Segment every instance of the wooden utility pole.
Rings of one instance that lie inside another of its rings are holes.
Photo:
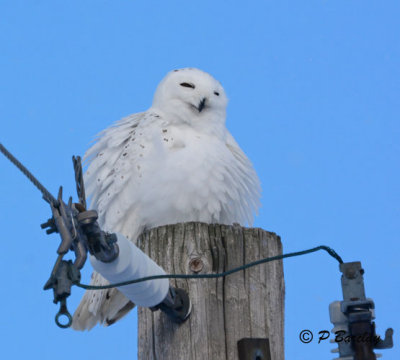
[[[192,304],[192,312],[190,318],[184,323],[178,326],[160,311],[153,312],[146,308],[138,308],[138,360],[238,360],[238,341],[244,338],[269,338],[271,356],[271,360],[284,360],[284,286],[282,261],[273,261],[234,274],[224,278],[212,279],[185,279],[171,280],[171,285],[185,289],[189,294]],[[225,271],[262,258],[278,255],[282,253],[282,247],[280,239],[277,235],[258,228],[244,228],[238,225],[231,226],[193,222],[159,227],[146,232],[138,239],[138,246],[169,273],[176,274],[216,273]],[[250,359],[269,359],[255,356]]]

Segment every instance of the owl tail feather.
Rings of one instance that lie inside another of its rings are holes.
[[[98,323],[107,326],[111,325],[126,315],[126,314],[136,306],[120,292],[116,288],[100,290],[87,290],[84,295],[78,307],[73,316],[72,328],[75,330],[90,330]],[[90,284],[91,285],[101,286],[110,284],[99,273],[93,272]]]

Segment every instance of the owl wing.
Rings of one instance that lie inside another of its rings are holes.
[[[98,210],[99,216],[99,224],[105,231],[120,232],[134,242],[143,229],[143,225],[139,216],[135,216],[138,193],[134,190],[139,186],[141,173],[140,165],[144,150],[150,148],[144,127],[150,125],[154,116],[145,112],[129,116],[117,122],[111,127],[103,131],[98,135],[95,143],[86,153],[84,157],[85,163],[89,165],[84,177],[87,195],[92,199],[90,208]],[[116,288],[104,290],[87,290],[73,316],[73,328],[77,330],[91,329],[95,324],[100,323],[110,325],[128,313],[135,306],[120,292]],[[110,283],[99,274],[93,271],[90,285],[106,285]]]
[[[230,192],[230,198],[233,205],[230,211],[235,211],[235,215],[232,214],[233,217],[241,219],[240,223],[246,223],[251,226],[253,222],[253,218],[254,214],[257,214],[260,203],[261,187],[259,179],[250,161],[241,149],[231,134],[227,131],[226,146],[229,150],[234,160],[232,166],[229,165],[225,167],[224,181],[226,182],[226,188],[234,190]]]
[[[146,156],[153,146],[149,132],[151,125],[156,119],[155,114],[144,112],[131,115],[119,121],[113,126],[100,133],[96,142],[87,152],[84,158],[89,165],[84,177],[87,192],[91,199],[91,207],[97,210],[99,214],[99,223],[104,230],[121,233],[128,238],[134,241],[143,229],[137,207],[139,195],[138,189],[141,182],[141,174],[143,170],[143,162]]]

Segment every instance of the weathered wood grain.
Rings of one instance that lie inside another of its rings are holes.
[[[270,338],[272,360],[284,360],[284,285],[282,260],[264,264],[218,279],[184,279],[170,280],[172,285],[187,290],[192,302],[192,314],[184,324],[176,325],[164,314],[159,311],[153,312],[146,308],[138,308],[139,327],[138,334],[138,360],[238,360],[237,341],[243,338]],[[192,258],[201,260],[199,273],[212,273],[221,272],[266,257],[282,254],[282,247],[280,239],[277,235],[257,228],[244,228],[237,225],[232,226],[198,223],[186,223],[159,227],[146,232],[138,239],[138,246],[169,273],[194,274],[189,265]]]

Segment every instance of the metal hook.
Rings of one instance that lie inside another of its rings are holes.
[[[60,302],[60,309],[58,313],[57,313],[55,317],[55,321],[58,327],[63,328],[69,328],[72,324],[72,317],[67,308],[66,303],[66,299],[62,299]],[[68,318],[68,322],[64,324],[60,322],[60,317],[62,316],[64,315]]]

